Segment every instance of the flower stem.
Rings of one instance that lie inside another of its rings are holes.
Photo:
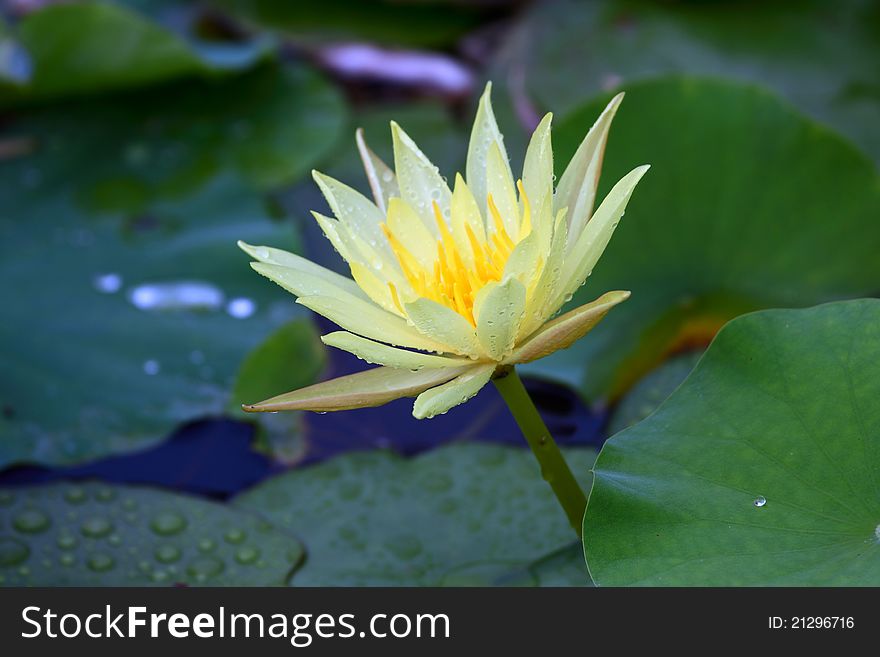
[[[538,412],[514,368],[508,372],[494,379],[495,385],[503,397],[537,460],[540,466],[542,476],[552,489],[579,538],[582,534],[582,526],[586,505],[586,497],[572,473],[562,454]]]

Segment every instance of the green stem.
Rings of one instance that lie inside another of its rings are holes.
[[[586,497],[573,475],[568,465],[533,403],[515,370],[511,368],[510,372],[494,379],[494,383],[504,399],[540,465],[541,473],[544,479],[551,487],[579,538],[582,534],[582,526],[586,505]]]

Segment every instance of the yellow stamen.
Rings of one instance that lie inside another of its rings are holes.
[[[470,254],[463,254],[454,238],[438,204],[433,201],[432,208],[439,235],[437,242],[434,260],[430,263],[421,262],[408,250],[385,223],[381,227],[407,281],[417,296],[429,299],[446,306],[463,316],[474,326],[473,306],[476,293],[488,283],[501,280],[507,261],[518,242],[530,233],[532,228],[531,209],[521,181],[517,185],[523,205],[523,215],[519,223],[518,234],[514,240],[506,230],[503,218],[492,196],[488,194],[487,203],[493,229],[487,236],[477,234],[467,222],[462,222],[467,241],[461,248],[469,248],[473,256],[473,266],[466,266],[465,261],[470,262]],[[404,313],[397,288],[389,282],[389,288],[395,306]]]
[[[395,286],[392,282],[388,282],[388,286],[391,294],[392,300],[397,309],[402,313],[404,312],[403,308],[401,303]]]

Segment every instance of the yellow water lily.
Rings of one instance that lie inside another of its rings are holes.
[[[296,301],[345,329],[323,336],[324,343],[352,353],[379,367],[290,392],[244,408],[250,411],[308,410],[332,411],[379,405],[404,396],[416,396],[413,413],[416,418],[430,418],[468,400],[494,377],[518,365],[568,347],[598,323],[613,306],[627,299],[630,292],[614,291],[554,319],[558,311],[589,276],[623,214],[634,188],[649,166],[638,167],[621,179],[597,208],[593,208],[608,130],[624,94],[614,97],[587,134],[554,189],[550,113],[545,116],[531,137],[521,177],[515,180],[493,112],[489,84],[478,105],[467,156],[466,177],[456,174],[452,188],[402,128],[392,121],[394,170],[367,148],[360,130],[356,137],[374,201],[333,178],[314,171],[314,177],[336,218],[313,213],[323,232],[349,266],[352,278],[342,276],[296,255],[265,246],[239,245],[254,258],[253,268],[298,297]]]

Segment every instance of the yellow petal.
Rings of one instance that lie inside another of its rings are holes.
[[[449,382],[429,389],[419,395],[414,403],[413,414],[417,419],[431,418],[437,415],[442,414],[454,407],[465,402],[477,394],[491,378],[495,369],[495,364],[473,366]]]
[[[372,151],[367,145],[364,138],[364,132],[362,128],[358,128],[356,132],[356,143],[376,205],[384,215],[387,211],[389,198],[400,196],[399,186],[393,170]]]
[[[488,150],[486,176],[487,194],[491,196],[502,218],[504,227],[507,233],[513,240],[517,240],[520,234],[520,215],[515,186],[506,157],[498,144],[492,144]]]
[[[353,252],[343,239],[341,233],[343,226],[336,220],[312,210],[312,214],[324,234],[331,243],[334,248],[347,263],[360,259],[359,255]]]
[[[522,337],[530,335],[554,313],[558,308],[555,304],[556,292],[564,261],[567,230],[564,210],[560,210],[557,215],[554,227],[551,233],[551,240],[546,259],[534,288],[529,290],[525,316],[520,332]]]
[[[387,221],[388,228],[409,254],[416,258],[423,268],[431,270],[437,254],[435,240],[431,231],[427,228],[413,208],[405,201],[399,198],[392,198],[389,202]]]
[[[243,405],[244,410],[250,412],[270,412],[294,410],[306,410],[322,412],[379,406],[399,398],[415,396],[427,389],[446,382],[460,374],[463,370],[459,368],[422,370],[418,372],[383,367],[379,367],[362,372],[334,379],[283,394],[255,404]]]
[[[477,336],[485,352],[493,359],[499,361],[511,352],[515,344],[524,313],[526,300],[526,287],[515,278],[508,278],[502,283],[492,282],[483,287],[476,296],[474,307],[474,313],[477,323]]]
[[[297,302],[332,321],[344,329],[362,336],[398,346],[440,353],[450,352],[449,347],[423,335],[401,318],[386,311],[371,303],[352,297],[344,298],[324,296],[309,296],[298,298]]]
[[[282,250],[266,246],[254,246],[238,240],[238,246],[256,260],[266,264],[280,266],[323,278],[330,283],[351,293],[360,296],[365,296],[360,287],[351,279],[323,267],[295,254]]]
[[[535,210],[540,209],[549,195],[552,197],[553,189],[553,156],[551,138],[551,130],[552,114],[548,113],[542,120],[532,135],[527,150],[524,162],[522,181],[527,196]]]
[[[470,366],[474,363],[469,359],[455,358],[404,350],[364,338],[345,331],[338,331],[326,335],[321,338],[325,344],[347,351],[370,363],[401,369],[414,370]]]
[[[612,99],[587,134],[561,176],[556,192],[555,209],[567,208],[569,234],[574,237],[569,241],[567,250],[571,250],[577,237],[590,219],[600,175],[605,147],[611,123],[624,96],[621,92]]]
[[[352,188],[331,177],[313,170],[313,177],[321,190],[334,214],[344,227],[348,229],[353,235],[359,235],[374,244],[381,244],[384,240],[380,225],[386,219],[377,206],[364,196]]]
[[[503,138],[498,127],[491,104],[491,82],[486,85],[485,90],[480,99],[470,137],[466,166],[466,175],[467,183],[475,198],[484,217],[488,217],[487,200],[488,191],[487,176],[489,153],[491,147],[496,144],[501,154],[501,160],[506,169],[507,176],[512,180],[512,173],[509,166],[508,157],[503,142]]]
[[[597,325],[613,307],[629,298],[630,291],[611,291],[592,302],[581,306],[547,323],[513,352],[503,363],[512,364],[529,362],[546,356],[558,350],[567,348]]]
[[[457,354],[476,358],[480,355],[481,351],[474,327],[461,315],[448,307],[426,298],[421,298],[405,305],[405,311],[411,322],[421,334],[438,343],[449,346],[447,350]]]
[[[449,216],[451,193],[445,181],[440,175],[438,170],[422,152],[415,143],[400,127],[397,123],[392,121],[391,123],[395,165],[401,198],[409,204],[419,215],[426,227],[434,226],[433,202],[437,203],[445,217]],[[435,240],[439,235],[432,230]]]

